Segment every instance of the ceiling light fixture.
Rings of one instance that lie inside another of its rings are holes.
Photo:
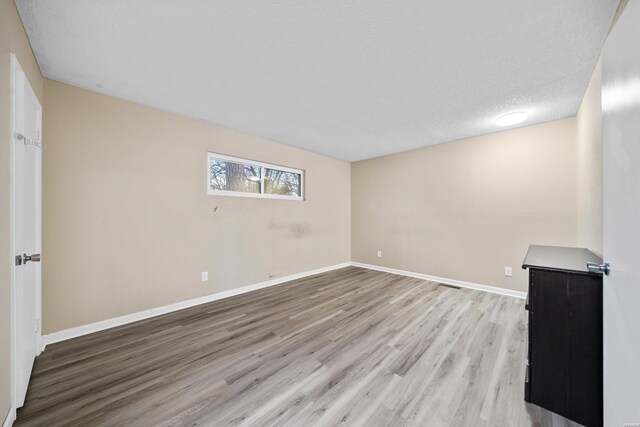
[[[520,123],[524,121],[528,118],[528,114],[523,112],[515,112],[513,113],[509,113],[502,116],[497,119],[496,123],[498,126],[505,127],[514,125]]]

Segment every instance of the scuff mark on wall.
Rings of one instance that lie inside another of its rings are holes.
[[[309,223],[295,222],[291,223],[277,222],[274,220],[270,220],[268,226],[269,229],[273,231],[288,231],[288,235],[293,238],[298,239],[312,234],[312,227]]]
[[[290,224],[289,229],[290,235],[295,238],[301,238],[306,236],[307,235],[311,234],[311,227],[309,224],[297,223],[293,223],[295,224]]]

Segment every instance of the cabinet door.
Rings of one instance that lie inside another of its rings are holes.
[[[571,358],[569,362],[568,396],[569,414],[575,414],[573,419],[587,426],[599,426],[603,424],[603,305],[602,276],[576,275],[570,274],[569,279],[569,310],[570,333],[569,337]]]
[[[530,303],[531,317],[530,329],[531,349],[531,402],[585,425],[602,425],[602,298],[601,277],[543,270],[531,270],[531,299]]]
[[[568,370],[571,359],[570,355],[569,328],[569,309],[568,300],[565,295],[568,284],[568,274],[543,270],[532,270],[530,276],[531,284],[530,307],[531,322],[529,326],[531,341],[530,346],[531,358],[530,362],[531,376],[531,402],[559,414],[566,416],[568,409]]]

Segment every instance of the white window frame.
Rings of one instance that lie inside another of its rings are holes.
[[[305,171],[301,169],[297,169],[243,158],[220,154],[212,152],[207,152],[207,194],[214,196],[222,196],[243,197],[271,199],[292,200],[303,201],[305,196]],[[261,193],[254,193],[223,190],[216,190],[211,188],[210,166],[212,160],[217,160],[226,161],[259,167],[261,171],[260,174],[260,189]],[[300,196],[295,196],[271,194],[264,194],[265,169],[272,169],[299,174],[301,187]]]

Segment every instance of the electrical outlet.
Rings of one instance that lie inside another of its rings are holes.
[[[377,257],[380,258],[382,257],[382,252],[383,251],[379,250],[377,252]]]
[[[201,275],[201,281],[204,282],[208,281],[208,272],[202,272]]]
[[[505,276],[510,277],[512,277],[512,267],[508,266],[505,266],[504,271]]]

